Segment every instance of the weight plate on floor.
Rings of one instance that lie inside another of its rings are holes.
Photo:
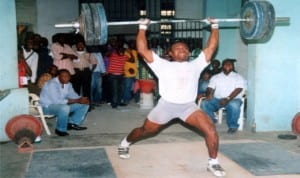
[[[240,33],[242,38],[248,40],[257,40],[264,41],[269,39],[273,32],[275,25],[275,11],[271,3],[270,3],[266,1],[253,1],[245,3],[243,6],[241,10],[241,14],[240,15],[242,19],[252,19],[252,21],[245,21],[240,23]]]
[[[31,115],[27,115],[23,114],[25,115],[19,115],[12,118],[7,122],[5,129],[5,131],[8,137],[12,140],[14,140],[17,133],[23,130],[29,130],[35,134],[35,136],[37,136],[41,135],[42,131],[42,125],[39,120],[35,117]],[[24,136],[26,136],[25,134]]]

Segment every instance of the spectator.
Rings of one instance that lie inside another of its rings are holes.
[[[71,77],[70,72],[66,69],[62,69],[58,71],[58,76],[48,81],[43,87],[40,96],[40,103],[45,114],[55,115],[57,118],[55,133],[59,136],[66,136],[70,134],[66,130],[84,130],[88,128],[86,127],[78,126],[82,124],[85,119],[87,112],[89,108],[89,99],[86,97],[80,97],[74,90],[71,83],[69,82]]]
[[[239,126],[237,122],[240,114],[240,107],[242,103],[242,92],[245,87],[245,81],[242,76],[235,72],[234,67],[234,60],[230,59],[225,59],[222,63],[222,72],[213,76],[210,80],[207,90],[206,100],[201,103],[201,107],[203,111],[207,113],[214,122],[216,122],[214,117],[214,113],[218,110],[223,107],[227,110],[227,119],[228,133],[235,133]]]
[[[73,64],[75,72],[71,79],[71,83],[72,83],[74,88],[77,93],[77,94],[90,98],[91,86],[91,78],[92,72],[95,68],[97,64],[97,59],[92,54],[85,51],[85,45],[83,41],[78,41],[76,44],[77,53],[78,59],[73,60]]]
[[[51,52],[53,59],[53,64],[57,66],[59,70],[62,69],[67,69],[70,73],[72,75],[76,74],[75,73],[72,61],[75,59],[79,58],[78,57],[77,53],[67,44],[65,34],[57,34],[52,37],[53,41],[53,43],[51,46]]]
[[[50,49],[48,47],[48,39],[43,37],[41,37],[39,41],[39,49],[38,47],[37,51],[39,58],[38,66],[37,71],[37,78],[41,78],[39,77],[44,73],[46,73],[53,64],[53,59],[50,55]]]
[[[111,107],[113,108],[117,108],[117,106],[124,106],[125,104],[121,102],[123,90],[122,86],[123,82],[124,68],[125,62],[129,60],[128,56],[125,55],[125,49],[121,46],[123,45],[118,45],[118,47],[115,52],[114,50],[112,53],[109,57],[109,64],[108,69],[109,81],[112,93]]]
[[[126,49],[125,54],[126,55],[128,56],[129,60],[125,62],[124,69],[124,82],[123,87],[124,85],[123,99],[123,103],[127,105],[132,98],[133,96],[133,92],[134,84],[136,80],[138,69],[137,71],[138,54],[135,48],[135,40],[134,42],[133,40],[129,42],[129,47],[130,48]],[[138,97],[136,95],[135,97],[135,101],[138,101]]]
[[[23,54],[26,62],[30,68],[32,72],[32,75],[29,77],[28,75],[28,79],[29,83],[34,84],[35,84],[37,78],[37,74],[38,60],[39,60],[38,55],[34,50],[33,52],[33,40],[31,38],[27,38],[25,41],[25,44],[23,48]]]
[[[91,89],[91,101],[93,105],[97,106],[101,104],[102,96],[102,85],[103,81],[102,78],[106,73],[106,69],[103,58],[102,54],[99,49],[98,51],[93,51],[92,53],[96,59],[97,60],[97,64],[95,68],[92,72]]]
[[[216,59],[215,59],[211,61],[211,65],[212,69],[210,71],[212,76],[213,75],[220,73],[222,70],[220,67],[220,61]]]
[[[110,88],[109,75],[107,75],[108,68],[109,64],[109,58],[110,52],[108,48],[108,46],[107,45],[103,51],[102,50],[104,65],[105,65],[106,73],[107,74],[103,75],[102,88],[103,89],[102,92],[102,102],[104,103],[111,104],[111,100],[112,96]]]
[[[206,91],[209,83],[210,77],[211,79],[211,74],[209,70],[207,70],[207,69],[203,71],[200,77],[198,84],[198,88],[197,101],[201,98],[206,96]]]

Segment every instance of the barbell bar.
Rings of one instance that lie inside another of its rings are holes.
[[[264,41],[270,38],[277,22],[289,24],[290,18],[288,17],[279,17],[275,18],[275,11],[273,6],[270,2],[266,1],[248,1],[242,6],[240,14],[240,18],[226,18],[214,19],[219,23],[223,23],[240,22],[240,34],[242,38],[246,40],[253,41],[259,40]],[[107,40],[108,26],[138,25],[140,21],[131,21],[111,22],[107,22],[105,13],[105,9],[101,3],[81,3],[81,14],[78,20],[74,22],[70,23],[56,24],[55,27],[58,28],[75,28],[77,32],[78,32],[84,36],[87,45],[101,45],[106,44]],[[199,22],[204,23],[208,23],[207,19],[173,19],[169,20],[151,20],[149,24],[174,23]]]
[[[195,22],[208,23],[208,20],[206,19],[198,20],[200,19],[167,19],[163,20],[151,20],[150,23],[151,24],[171,23],[178,23]],[[139,21],[123,21],[119,22],[107,22],[107,26],[112,26],[129,25],[138,25],[139,23]],[[74,28],[76,29],[80,27],[80,23],[77,21],[71,23],[55,24],[56,29],[57,28]],[[252,20],[253,19],[245,19],[234,18],[230,19],[214,19],[217,23],[222,22],[239,22],[243,21],[248,22]]]
[[[162,20],[152,20],[151,19],[150,24],[172,23],[178,23],[195,22],[208,23],[208,20],[206,19],[198,20],[200,19],[166,19]],[[226,18],[224,19],[214,19],[217,23],[228,22],[248,22],[253,21],[253,19],[249,19],[231,18]],[[139,21],[123,21],[119,22],[107,22],[107,26],[111,26],[130,25],[138,25],[139,23]],[[69,23],[55,24],[56,29],[57,28],[79,28],[80,26],[79,22],[76,21],[74,22]],[[288,17],[277,17],[275,20],[275,22],[289,22],[290,18]]]

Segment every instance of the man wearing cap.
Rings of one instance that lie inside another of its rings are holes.
[[[224,107],[227,112],[227,122],[228,130],[227,132],[231,134],[236,132],[239,126],[238,120],[240,113],[240,107],[242,103],[242,96],[245,89],[245,81],[243,77],[239,74],[235,72],[234,65],[235,59],[225,59],[222,63],[222,72],[213,76],[210,80],[206,93],[206,99],[201,103],[201,107],[203,111],[207,113],[214,122],[217,122],[214,116],[214,112],[218,111],[220,108]]]

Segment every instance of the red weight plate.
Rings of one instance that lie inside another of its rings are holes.
[[[21,130],[23,129],[27,129],[30,130],[37,136],[41,135],[42,131],[42,125],[39,120],[35,117],[31,115],[27,115],[23,114],[25,115],[19,115],[12,118],[7,122],[5,129],[6,133],[11,140],[13,140],[16,133]]]
[[[292,130],[295,134],[299,134],[300,136],[300,113],[297,113],[294,117],[293,121],[292,122]]]

